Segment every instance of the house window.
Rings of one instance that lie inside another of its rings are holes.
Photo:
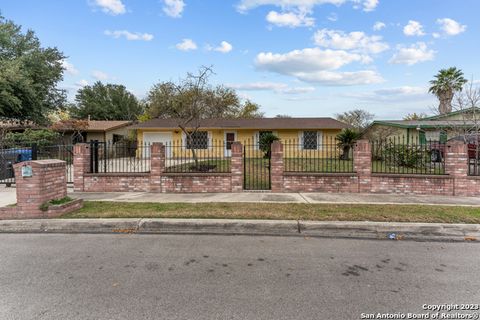
[[[123,140],[124,138],[124,136],[123,135],[113,134],[112,137],[112,142],[115,143],[116,143]]]
[[[259,141],[261,141],[264,136],[273,134],[273,132],[271,131],[259,131]]]
[[[198,131],[191,134],[191,138],[187,137],[186,142],[186,148],[189,149],[208,149],[209,140],[208,137],[208,132],[206,131]]]
[[[319,142],[318,141],[318,136],[317,131],[303,131],[303,145],[302,145],[304,150],[317,150]]]

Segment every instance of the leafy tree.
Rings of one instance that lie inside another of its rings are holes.
[[[39,124],[48,123],[47,114],[62,107],[66,99],[66,92],[57,88],[57,84],[63,79],[63,68],[62,63],[65,57],[57,48],[43,47],[33,31],[29,29],[23,34],[20,26],[0,15],[0,120],[27,122]]]
[[[50,145],[56,143],[60,137],[60,134],[51,130],[45,129],[40,129],[36,130],[28,128],[24,132],[20,132],[16,133],[12,132],[7,133],[5,137],[6,145],[13,146],[23,146],[30,145],[34,143],[41,145]]]
[[[447,69],[442,69],[435,75],[435,79],[430,81],[430,85],[429,92],[435,95],[439,100],[439,106],[438,110],[440,114],[448,113],[452,111],[452,100],[456,92],[462,91],[462,87],[468,81],[463,77],[463,72],[455,67],[451,67]]]
[[[345,160],[349,160],[350,155],[350,151],[353,147],[356,141],[359,139],[360,135],[358,131],[348,128],[347,129],[343,129],[336,137],[338,144],[337,142],[338,147],[342,149],[342,154],[339,159]]]
[[[420,113],[418,114],[414,112],[414,113],[407,114],[407,115],[403,117],[403,120],[420,120],[426,118],[428,115],[424,113]]]
[[[259,140],[259,149],[264,152],[264,158],[269,159],[267,158],[271,158],[271,146],[274,141],[278,141],[281,139],[272,133],[267,133],[263,135],[262,135]]]
[[[371,122],[375,115],[367,111],[360,109],[354,109],[340,114],[336,114],[336,119],[340,121],[350,125],[357,131],[361,131],[367,127]]]
[[[71,116],[78,119],[105,120],[136,120],[139,115],[143,113],[143,107],[134,95],[127,90],[125,86],[113,84],[104,84],[98,81],[91,86],[86,86],[79,90],[75,99],[76,105],[70,109]]]
[[[202,119],[213,118],[222,118],[255,117],[263,115],[258,111],[259,106],[247,100],[244,104],[240,104],[240,99],[233,89],[222,86],[218,86],[214,87],[209,84],[209,77],[213,74],[212,67],[201,67],[196,74],[188,73],[185,78],[177,83],[171,82],[162,82],[153,86],[148,95],[146,101],[147,106],[146,111],[147,116],[142,116],[142,119],[149,118],[171,118],[176,120],[178,126],[185,135],[188,141],[194,141],[194,137],[200,128]],[[200,168],[195,148],[191,148],[192,156],[194,160],[196,168]]]

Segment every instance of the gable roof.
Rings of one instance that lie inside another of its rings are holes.
[[[113,130],[118,128],[125,127],[131,124],[131,121],[105,121],[89,120],[88,123],[88,127],[82,130],[82,131],[89,132],[103,132]],[[55,130],[60,131],[64,130],[65,131],[72,130],[72,129],[67,122],[63,127],[61,121]]]
[[[475,125],[475,121],[469,120],[427,120],[421,119],[423,120],[381,120],[373,121],[370,127],[376,124],[381,125],[391,126],[401,128],[413,128],[415,129],[419,127],[422,128],[441,128],[464,127],[469,127]]]
[[[321,118],[263,118],[241,119],[204,119],[200,121],[200,127],[205,128],[238,129],[262,129],[266,130],[277,129],[341,129],[350,127],[349,125],[329,117],[323,117]],[[129,127],[129,129],[161,128],[162,129],[178,129],[178,119],[165,119],[157,118],[141,123],[139,123]]]
[[[448,117],[458,115],[464,113],[468,113],[473,111],[476,110],[476,112],[480,113],[480,108],[475,107],[472,107],[468,108],[451,112],[443,114],[427,117],[426,117],[421,120],[439,120]]]

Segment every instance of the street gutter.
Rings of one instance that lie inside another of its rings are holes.
[[[195,234],[286,236],[369,239],[431,241],[459,241],[480,242],[480,224],[409,223],[385,222],[346,222],[324,221],[274,220],[209,219],[166,219],[162,218],[144,219],[43,219],[21,220],[0,220],[0,233],[54,233],[73,234],[84,233],[107,234]]]

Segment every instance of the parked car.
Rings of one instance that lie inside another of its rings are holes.
[[[0,180],[8,179],[14,177],[13,164],[21,162],[26,161],[32,160],[32,150],[29,148],[25,148],[17,149],[14,148],[10,149],[6,149],[0,150]]]

